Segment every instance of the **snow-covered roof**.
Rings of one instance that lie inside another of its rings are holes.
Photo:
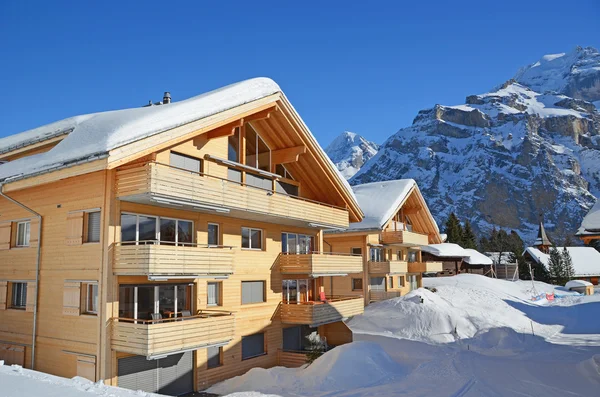
[[[464,258],[464,261],[469,264],[474,265],[492,265],[493,263],[492,259],[474,249],[464,249],[469,255],[468,257]]]
[[[421,249],[422,251],[427,252],[435,256],[440,257],[459,257],[466,258],[470,256],[470,253],[459,245],[454,243],[443,243],[441,244],[431,244],[426,246],[422,246]]]
[[[109,151],[147,137],[236,107],[268,96],[281,91],[280,87],[270,78],[254,78],[217,89],[182,101],[156,106],[142,107],[89,114],[72,117],[17,134],[0,139],[0,153],[67,133],[66,137],[48,152],[37,154],[0,165],[0,180],[23,177],[78,162],[82,162],[106,156]]]
[[[395,180],[369,183],[360,185],[352,186],[354,194],[364,214],[364,219],[360,222],[350,224],[349,230],[361,230],[382,229],[398,208],[406,199],[416,183],[414,179]]]
[[[575,276],[600,276],[600,253],[592,247],[566,247],[568,252],[570,254],[575,272]],[[537,262],[544,265],[547,269],[550,255],[542,252],[536,248],[532,247],[527,247],[524,253],[527,253]],[[555,247],[561,252],[565,247]]]
[[[596,234],[600,234],[600,199],[595,204],[589,211],[583,220],[580,228],[577,235]]]
[[[569,280],[565,285],[565,286],[567,289],[583,287],[593,286],[593,284],[587,281],[581,280]]]

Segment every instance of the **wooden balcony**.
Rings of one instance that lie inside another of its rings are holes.
[[[111,348],[117,351],[145,356],[151,358],[165,354],[217,345],[224,345],[233,339],[235,328],[235,318],[231,312],[203,311],[195,316],[156,320],[140,320],[117,318],[113,318],[112,325],[112,331]]]
[[[141,241],[137,243],[119,243],[114,245],[113,274],[118,275],[229,275],[234,271],[233,264],[234,252],[233,247],[188,245],[184,246],[167,245],[156,241]]]
[[[283,253],[279,255],[280,272],[283,274],[294,274],[309,275],[313,277],[332,275],[344,275],[352,273],[359,273],[363,271],[363,260],[361,255],[326,253],[296,254],[291,254]]]
[[[386,274],[407,273],[407,261],[391,260],[389,261],[385,261],[379,262],[369,261],[368,264],[369,273],[374,274]]]
[[[247,185],[201,173],[197,173],[154,162],[150,162],[141,166],[117,171],[116,195],[120,200],[146,204],[188,209],[195,211],[213,211],[232,217],[305,227],[313,225],[338,228],[347,228],[349,224],[349,215],[346,209],[323,203]]]
[[[428,245],[429,239],[427,235],[414,232],[399,230],[401,231],[385,231],[381,233],[381,242],[384,244],[395,244],[407,246],[415,246]]]
[[[330,323],[338,322],[355,315],[364,313],[364,298],[360,296],[356,297],[333,297],[325,302],[313,301],[297,303],[292,303],[282,302],[281,307],[281,323],[290,324],[309,325],[313,327]]]
[[[370,302],[380,301],[394,298],[402,296],[400,291],[383,291],[371,290],[369,294],[369,298]]]
[[[414,262],[408,263],[408,273],[416,273],[435,272],[439,272],[443,271],[443,266],[442,262],[437,262],[429,261],[427,262]]]

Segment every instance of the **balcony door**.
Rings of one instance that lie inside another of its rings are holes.
[[[287,233],[283,232],[282,235],[282,252],[292,254],[308,254],[314,251],[314,236],[292,233]]]
[[[287,303],[298,303],[310,301],[310,289],[311,284],[310,280],[306,279],[296,279],[292,280],[282,280],[282,300]]]
[[[192,221],[172,218],[161,217],[130,213],[121,213],[121,241],[125,243],[140,245],[147,244],[185,245],[189,245],[193,244],[194,225]]]
[[[186,316],[192,314],[192,291],[193,285],[189,284],[162,284],[158,285],[121,285],[119,288],[119,317],[122,318],[146,320],[154,320]]]

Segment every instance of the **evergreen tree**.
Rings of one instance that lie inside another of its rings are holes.
[[[591,240],[590,242],[585,245],[591,247],[592,247],[596,249],[596,250],[600,252],[600,240]]]
[[[462,231],[462,244],[461,244],[463,248],[477,249],[477,242],[476,237],[472,229],[470,222],[467,220]]]
[[[566,277],[564,270],[563,262],[561,253],[553,246],[550,250],[550,254],[548,266],[550,275],[554,282],[559,285],[563,285],[567,282],[565,281]]]
[[[563,272],[567,281],[571,280],[574,278],[575,274],[574,268],[570,254],[566,247],[564,247],[561,254]]]
[[[571,237],[571,235],[567,234],[564,241],[564,247],[569,247],[574,245],[573,241]]]
[[[487,252],[492,251],[488,249],[489,247],[489,240],[485,237],[481,237],[480,241],[479,242],[479,251],[482,252]]]
[[[463,233],[461,225],[459,220],[454,213],[451,213],[448,218],[445,225],[445,232],[447,235],[447,242],[451,243],[462,244],[462,237]]]

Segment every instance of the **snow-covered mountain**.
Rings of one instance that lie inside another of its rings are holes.
[[[548,231],[558,245],[566,235],[573,235],[587,210],[600,195],[600,113],[597,108],[600,104],[600,53],[595,49],[578,47],[568,53],[544,56],[541,60],[519,70],[514,78],[487,93],[468,96],[465,104],[454,106],[436,105],[432,108],[420,111],[410,127],[400,129],[383,144],[377,154],[352,177],[351,184],[402,178],[415,178],[438,221],[442,221],[453,211],[463,219],[470,219],[477,229],[486,231],[494,226],[518,230],[526,242],[532,242],[536,234],[539,215],[543,214]]]
[[[350,178],[370,159],[376,155],[379,149],[379,145],[373,142],[367,140],[363,137],[355,133],[346,131],[334,139],[325,150],[338,169],[346,179]]]

